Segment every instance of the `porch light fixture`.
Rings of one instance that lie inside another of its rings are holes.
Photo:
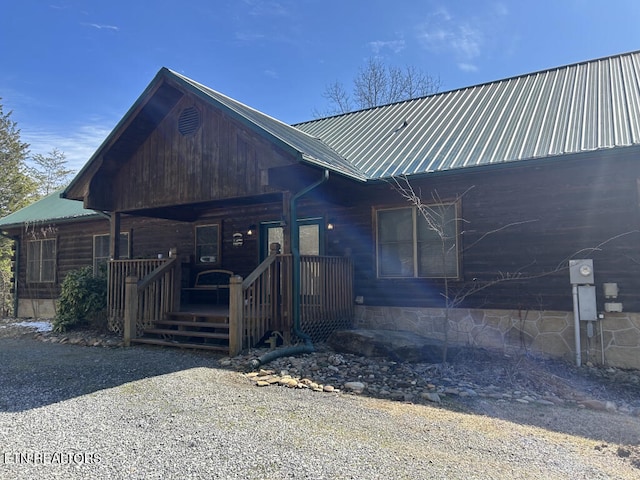
[[[327,230],[334,230],[335,226],[335,220],[333,219],[329,219],[327,224],[326,227]]]
[[[248,228],[247,233],[248,236],[250,236],[254,235],[255,231],[256,231],[257,227],[255,224],[251,224]]]

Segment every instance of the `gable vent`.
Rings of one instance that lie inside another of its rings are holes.
[[[187,135],[192,134],[196,132],[200,126],[200,115],[198,110],[194,107],[190,107],[184,109],[181,113],[178,120],[178,129],[181,135]]]

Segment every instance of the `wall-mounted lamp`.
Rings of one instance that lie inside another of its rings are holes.
[[[335,226],[335,220],[333,219],[329,219],[326,226],[327,230],[334,230]]]
[[[248,236],[251,236],[255,234],[257,227],[255,224],[251,224],[248,228],[247,233]]]

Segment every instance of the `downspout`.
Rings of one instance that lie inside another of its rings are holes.
[[[14,317],[17,317],[18,311],[18,283],[19,269],[20,247],[19,237],[14,237],[4,233],[0,231],[0,236],[1,236],[15,242],[15,259],[13,276],[14,280],[13,291],[14,289],[13,300],[13,313]]]
[[[311,353],[315,350],[310,336],[302,331],[300,325],[300,295],[301,285],[299,230],[299,226],[297,220],[297,204],[299,199],[328,180],[329,178],[329,171],[325,169],[322,178],[302,190],[291,197],[290,202],[291,228],[292,274],[292,293],[293,303],[292,307],[293,329],[293,333],[304,341],[304,345],[300,345],[274,350],[265,354],[251,362],[252,367],[256,368],[278,358],[285,356],[291,356],[300,354]]]

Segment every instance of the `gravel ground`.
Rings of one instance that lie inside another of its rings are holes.
[[[46,343],[26,337],[0,338],[0,479],[92,478],[163,479],[270,479],[293,478],[326,479],[400,479],[405,478],[496,479],[625,479],[640,478],[640,419],[633,416],[574,408],[511,404],[482,400],[480,415],[463,407],[415,405],[341,393],[322,393],[282,387],[259,388],[238,372],[220,368],[214,355],[149,347],[101,348]]]

